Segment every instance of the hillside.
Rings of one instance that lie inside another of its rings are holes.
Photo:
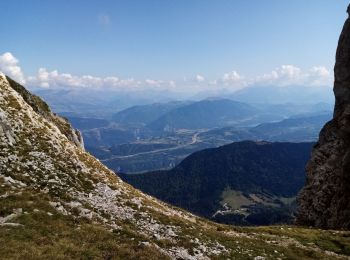
[[[220,222],[243,225],[250,224],[258,224],[263,225],[290,222],[292,221],[293,201],[304,183],[305,177],[304,169],[311,151],[312,143],[272,143],[247,141],[234,143],[217,148],[200,151],[193,154],[188,157],[172,170],[153,172],[137,175],[121,175],[122,178],[134,186],[151,195],[177,206],[181,207],[194,213]]]
[[[121,111],[115,114],[112,118],[114,122],[125,124],[134,124],[145,125],[150,123],[156,120],[160,117],[169,112],[180,107],[187,105],[192,102],[180,101],[173,101],[175,102],[161,103],[155,103],[147,105],[138,106],[134,106]]]
[[[210,130],[199,134],[198,138],[204,142],[208,143],[225,144],[235,141],[252,140],[258,141],[262,140],[274,142],[313,142],[318,139],[319,132],[324,124],[331,118],[331,112],[326,112],[314,115],[293,117],[276,122],[267,123],[263,123],[253,127],[242,128],[232,127],[227,127]]]
[[[317,140],[320,130],[325,123],[330,120],[331,116],[330,112],[314,115],[288,118],[280,122],[268,123],[264,123],[250,129],[250,133],[258,137],[253,139],[263,140],[274,141],[302,142],[300,141],[308,142]]]
[[[239,124],[253,122],[258,111],[257,109],[250,105],[226,99],[210,100],[208,99],[174,109],[160,117],[156,120],[148,124],[147,127],[155,131],[170,131],[173,129],[194,129],[218,127],[218,126]]]
[[[344,232],[320,231],[293,227],[249,229],[236,228],[215,224],[165,204],[138,191],[123,182],[112,172],[83,150],[80,144],[70,139],[72,129],[61,125],[63,121],[53,114],[44,102],[27,92],[13,81],[0,74],[0,257],[4,259],[103,259],[165,259],[169,258],[194,259],[215,259],[226,258],[243,259],[259,257],[300,259],[305,257],[317,259],[344,258],[350,247],[349,234]]]

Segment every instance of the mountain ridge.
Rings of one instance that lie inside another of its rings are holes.
[[[10,87],[14,89],[18,93],[19,93],[27,104],[32,107],[33,110],[38,113],[45,118],[56,125],[64,135],[78,147],[84,147],[83,140],[81,134],[77,129],[73,129],[71,125],[66,118],[61,117],[53,113],[48,105],[39,97],[30,93],[22,86],[10,78],[11,77],[5,76],[8,82]],[[4,75],[1,76],[4,77]]]
[[[258,110],[252,106],[247,104],[227,99],[211,100],[207,99],[176,108],[161,116],[157,119],[147,125],[148,128],[160,131],[168,128],[171,129],[182,129],[180,128],[190,129],[209,128],[215,126],[220,126],[223,122],[230,123],[230,121],[241,121],[250,120]],[[209,117],[211,121],[208,121]],[[212,121],[216,119],[216,121],[210,122]]]

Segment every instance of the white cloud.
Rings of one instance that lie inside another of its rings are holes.
[[[196,81],[200,83],[200,82],[204,82],[205,81],[205,77],[201,75],[196,75],[195,80]]]
[[[126,90],[149,89],[165,90],[170,89],[187,92],[190,91],[194,92],[203,90],[224,89],[234,91],[248,86],[263,85],[279,86],[280,87],[293,85],[304,86],[330,86],[332,79],[331,73],[324,67],[318,66],[305,71],[293,65],[282,65],[269,73],[263,74],[254,78],[246,78],[242,76],[236,71],[232,71],[224,74],[221,79],[207,81],[202,75],[197,75],[191,80],[184,79],[179,81],[169,80],[147,79],[141,81],[133,78],[126,79],[122,79],[113,76],[109,77],[97,77],[89,75],[77,76],[66,73],[60,73],[56,70],[50,71],[44,68],[40,68],[36,76],[27,78],[28,85],[33,87],[54,88],[84,88],[105,89]]]
[[[220,85],[222,85],[227,89],[233,90],[237,90],[247,86],[246,80],[245,80],[243,76],[242,76],[236,71],[234,70],[230,72],[224,74],[220,80],[216,80],[211,82],[211,85],[213,85],[213,83]]]
[[[66,73],[59,73],[57,70],[49,71],[45,68],[40,68],[36,76],[28,77],[28,84],[30,87],[53,88],[85,88],[107,90],[126,90],[124,91],[147,89],[162,89],[173,88],[176,86],[176,82],[172,81],[165,81],[161,80],[147,79],[143,81],[137,80],[133,78],[123,79],[114,76],[106,77],[97,77],[89,75],[78,76]]]
[[[311,87],[312,86],[332,86],[333,77],[331,73],[326,67],[320,66],[316,66],[314,67],[313,67],[309,70],[308,75]]]
[[[301,69],[295,66],[291,65],[282,65],[281,67],[277,68],[269,73],[259,76],[255,79],[255,83],[260,84],[268,84],[280,86],[295,84],[300,84],[302,79],[302,76]]]
[[[162,80],[146,79],[144,82],[142,81],[139,82],[139,86],[140,88],[144,87],[156,89],[174,89],[176,86],[176,82],[172,80],[168,81]]]
[[[20,66],[19,67],[19,62],[10,52],[6,52],[0,56],[0,70],[4,73],[12,78],[22,84],[24,84],[26,83],[25,78]]]
[[[147,79],[146,78],[145,83],[150,86],[154,86],[158,87],[162,85],[163,83],[164,85],[164,82],[160,80]]]
[[[224,83],[225,82],[239,82],[241,79],[241,77],[237,71],[232,71],[228,73],[226,73],[224,74],[222,79]]]
[[[269,73],[256,77],[249,85],[261,85],[284,86],[296,85],[307,86],[326,86],[330,85],[332,80],[332,76],[328,69],[322,66],[316,67],[312,67],[311,69],[304,71],[300,68],[293,65],[282,65]]]
[[[326,78],[330,76],[330,73],[326,67],[320,66],[318,67],[312,67],[310,71],[313,75],[318,76],[322,78]]]
[[[293,85],[306,86],[332,86],[333,74],[325,66],[315,66],[305,70],[293,65],[283,65],[267,73],[254,77],[244,77],[235,70],[223,74],[221,78],[208,80],[202,75],[197,75],[189,79],[185,78],[181,81],[152,79],[139,80],[132,78],[121,79],[115,76],[105,77],[101,77],[90,75],[73,75],[69,73],[61,73],[56,70],[49,70],[45,68],[40,68],[36,75],[26,77],[22,71],[17,58],[9,52],[0,55],[0,70],[21,83],[31,88],[82,88],[118,90],[128,91],[135,90],[167,90],[171,89],[180,92],[196,92],[206,90],[223,90],[232,91],[243,88],[247,86],[263,85],[278,86],[280,87]]]
[[[59,73],[57,70],[49,71],[45,68],[40,68],[36,76],[28,77],[28,84],[33,87],[54,88],[92,88],[97,89],[101,88],[106,89],[106,88],[115,89],[119,89],[126,88],[130,89],[138,87],[142,83],[132,78],[126,79],[121,79],[117,77],[97,77],[89,75],[78,76],[67,73]]]

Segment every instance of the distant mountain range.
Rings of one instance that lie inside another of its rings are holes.
[[[117,112],[128,108],[132,106],[150,104],[157,102],[169,102],[175,99],[181,98],[181,96],[176,97],[166,91],[153,92],[145,91],[122,91],[103,89],[105,90],[91,89],[76,89],[69,88],[65,89],[38,89],[33,92],[49,103],[55,112],[62,114],[80,117],[88,117],[92,118],[96,117],[105,119],[109,119]]]
[[[291,223],[294,209],[294,198],[305,182],[305,166],[311,153],[312,143],[274,143],[245,141],[231,144],[216,148],[199,151],[189,156],[173,169],[168,171],[158,171],[134,175],[118,174],[121,178],[144,192],[177,206],[181,207],[194,213],[220,222],[243,225],[249,224],[264,225],[275,223]]]
[[[109,167],[117,171],[122,171],[128,173],[135,173],[163,169],[169,169],[180,163],[183,159],[192,153],[203,149],[217,147],[231,143],[245,140],[291,142],[313,142],[317,139],[319,132],[322,127],[332,116],[330,112],[320,112],[320,114],[307,114],[303,117],[299,115],[294,117],[277,122],[269,123],[264,123],[254,127],[228,127],[203,130],[196,130],[178,131],[169,135],[142,136],[142,131],[130,130],[110,127],[87,130],[83,131],[86,147],[89,151],[101,160]]]
[[[169,131],[173,129],[197,129],[218,127],[228,125],[239,125],[252,123],[262,113],[256,108],[247,104],[227,99],[220,99],[216,100],[204,100],[176,108],[163,115],[146,126],[149,128],[156,131]]]
[[[334,104],[334,98],[333,93],[331,87],[316,87],[308,86],[310,87],[300,86],[285,86],[281,87],[271,86],[252,86],[250,87],[244,88],[233,93],[227,96],[230,98],[238,101],[250,103],[265,104],[274,104],[293,103],[300,104],[327,103]]]
[[[146,125],[156,120],[171,111],[179,108],[188,104],[193,103],[190,101],[173,101],[175,102],[160,103],[148,104],[150,105],[134,106],[130,107],[115,114],[112,118],[113,121],[122,124],[133,124]]]
[[[229,99],[250,104],[262,104],[266,105],[287,104],[285,103],[300,105],[322,103],[334,104],[334,97],[331,88],[323,87],[287,86],[282,87],[270,86],[251,86],[234,92],[226,90],[222,91],[209,91],[203,92],[193,95],[163,90],[145,91],[137,90],[119,90],[105,89],[101,90],[95,89],[83,89],[84,95],[82,95],[82,89],[63,88],[61,89],[36,89],[34,92],[48,102],[55,112],[72,116],[109,119],[118,112],[133,106],[138,106],[149,105],[155,103],[159,103],[163,104],[177,100],[191,100],[196,102],[213,97],[217,99]]]
[[[254,127],[246,128],[225,127],[211,130],[202,133],[198,136],[202,141],[217,140],[228,140],[232,141],[253,140],[277,141],[280,142],[313,142],[318,138],[319,132],[325,123],[331,119],[332,115],[330,112],[326,112],[314,115],[295,116],[278,122],[264,123]]]
[[[193,101],[179,102],[157,103],[151,105],[135,106],[119,112],[113,116],[113,121],[122,125],[132,125],[145,126],[148,130],[158,132],[168,132],[175,131],[179,129],[207,129],[228,126],[254,126],[262,123],[278,121],[294,116],[303,117],[316,115],[329,112],[333,109],[333,105],[329,103],[299,104],[292,103],[278,104],[249,104],[228,99],[208,99],[195,102]]]
[[[69,113],[63,113],[72,123],[76,127],[82,132],[86,149],[98,158],[106,165],[116,171],[122,171],[126,173],[137,173],[171,168],[178,164],[191,153],[204,149],[216,147],[243,140],[254,140],[296,142],[312,142],[316,140],[320,129],[331,117],[332,104],[326,103],[297,104],[293,103],[277,104],[249,104],[228,99],[219,99],[213,98],[199,101],[176,101],[134,106],[110,115],[108,119],[97,117],[79,116]]]

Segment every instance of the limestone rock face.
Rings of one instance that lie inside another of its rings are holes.
[[[32,94],[28,91],[22,86],[10,78],[6,76],[9,86],[14,89],[17,93],[21,95],[25,102],[30,106],[31,106],[34,111],[39,114],[52,123],[57,126],[61,133],[65,135],[70,141],[78,147],[84,148],[83,138],[79,130],[73,128],[67,119],[63,118],[52,112],[50,108],[41,98],[37,96]]]
[[[314,148],[311,159],[307,166],[307,180],[306,185],[299,195],[298,199],[299,209],[297,219],[297,223],[303,225],[309,225],[323,228],[340,229],[350,229],[350,19],[348,18],[345,24],[339,40],[336,56],[336,62],[334,70],[335,75],[334,92],[336,100],[333,119],[324,126],[320,133],[319,139]],[[350,4],[347,11],[350,15]]]

